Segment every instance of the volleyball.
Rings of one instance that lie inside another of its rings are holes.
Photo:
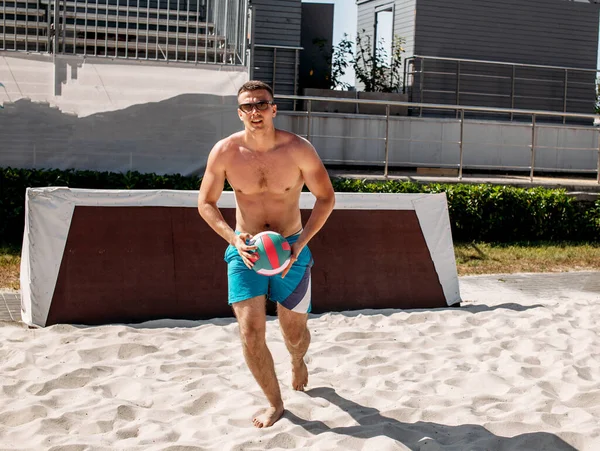
[[[254,263],[253,270],[259,274],[267,276],[272,276],[280,273],[285,269],[289,262],[291,254],[291,247],[287,240],[279,233],[271,231],[259,232],[251,239],[250,244],[258,247],[254,252],[258,258]]]

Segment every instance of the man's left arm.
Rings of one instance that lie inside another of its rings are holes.
[[[302,174],[304,182],[309,190],[315,196],[316,201],[308,221],[305,225],[301,234],[298,239],[292,246],[292,254],[290,263],[283,273],[282,278],[286,275],[302,250],[313,237],[323,226],[334,208],[335,202],[335,193],[329,175],[315,149],[308,141],[302,139],[302,144],[299,149],[298,154],[298,164]]]

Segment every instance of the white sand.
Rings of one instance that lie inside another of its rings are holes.
[[[312,315],[309,324],[313,339],[307,359],[310,375],[308,393],[291,391],[291,370],[276,320],[269,318],[267,333],[287,409],[283,418],[270,429],[254,429],[250,417],[266,403],[242,358],[236,322],[230,319],[189,323],[179,322],[177,328],[155,323],[142,327],[108,326],[84,328],[64,325],[35,330],[13,323],[0,324],[0,450],[226,450],[297,449],[332,450],[600,450],[600,296],[593,292],[569,292],[550,286],[542,296],[504,287],[501,281],[463,277],[461,284],[465,307],[422,311],[365,311],[346,314]]]

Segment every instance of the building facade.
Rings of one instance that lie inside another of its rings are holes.
[[[358,0],[358,31],[372,37],[376,36],[378,28],[377,17],[384,11],[393,11],[393,33],[405,39],[405,54],[404,88],[413,102],[491,106],[495,107],[593,113],[594,107],[599,21],[598,5],[585,1],[541,0],[479,0]]]

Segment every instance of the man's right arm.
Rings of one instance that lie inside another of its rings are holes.
[[[226,176],[223,158],[224,143],[221,141],[214,146],[209,155],[204,175],[200,187],[198,199],[198,210],[202,218],[206,221],[209,226],[230,244],[234,244],[235,233],[224,219],[216,204],[222,193]]]
[[[254,265],[252,251],[256,250],[256,246],[246,244],[246,241],[253,237],[247,233],[241,233],[237,235],[226,222],[216,204],[222,193],[226,176],[223,151],[225,150],[225,145],[222,141],[217,143],[210,153],[208,158],[207,165],[200,187],[198,199],[198,210],[202,218],[206,221],[209,226],[230,244],[236,247],[246,266],[250,268]]]

